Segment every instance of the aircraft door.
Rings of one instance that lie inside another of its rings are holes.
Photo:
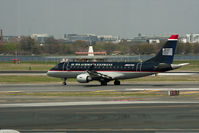
[[[136,71],[141,71],[142,69],[142,62],[138,62],[140,63],[137,63],[136,67]]]
[[[68,65],[69,63],[68,62],[64,62],[63,67],[64,72],[65,71],[68,70]]]
[[[62,68],[63,71],[66,70],[66,63],[64,61],[63,66],[63,70]]]

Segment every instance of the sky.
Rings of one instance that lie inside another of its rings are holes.
[[[80,34],[85,34],[108,35],[119,36],[122,38],[132,38],[136,36],[140,33],[143,35],[167,35],[174,34],[199,33],[199,0],[0,0],[0,29],[3,29],[5,35],[30,35],[34,33],[46,33],[59,38],[65,34],[75,33]]]

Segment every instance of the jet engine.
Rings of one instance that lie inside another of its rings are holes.
[[[81,83],[87,83],[93,79],[87,74],[81,74],[77,76],[77,81]]]

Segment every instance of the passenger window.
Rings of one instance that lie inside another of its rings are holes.
[[[117,67],[113,66],[113,70],[117,69],[115,68]]]

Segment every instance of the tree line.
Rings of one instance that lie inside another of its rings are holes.
[[[87,52],[88,50],[88,43],[84,41],[78,41],[74,42],[71,44],[66,44],[61,41],[57,40],[52,37],[48,38],[44,45],[42,45],[37,42],[33,39],[29,37],[24,37],[18,42],[11,42],[1,43],[0,46],[0,54],[3,55],[17,55],[15,54],[22,55],[73,55],[77,52],[82,51]],[[94,51],[106,51],[107,55],[111,55],[116,53],[122,55],[135,55],[142,54],[140,55],[149,54],[153,54],[157,53],[165,42],[162,42],[158,44],[148,44],[147,42],[142,43],[126,42],[125,41],[116,44],[108,42],[97,42],[97,43],[93,45],[94,49]],[[178,43],[176,50],[176,54],[184,55],[187,54],[199,54],[199,44],[197,43],[192,44],[186,43]]]

